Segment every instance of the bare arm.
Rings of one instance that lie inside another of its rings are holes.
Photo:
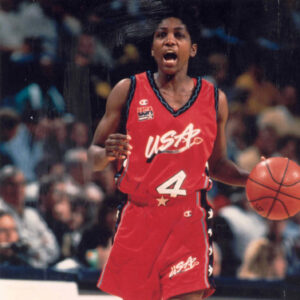
[[[245,186],[249,173],[249,172],[240,168],[233,162],[227,158],[226,143],[225,128],[228,117],[228,107],[227,100],[225,94],[221,91],[219,91],[219,108],[218,112],[217,135],[212,154],[208,161],[209,165],[209,171],[212,178],[216,180],[230,185]]]
[[[107,100],[106,111],[103,117],[97,127],[90,147],[88,151],[88,157],[94,171],[101,171],[113,160],[125,158],[128,153],[130,152],[129,137],[123,134],[117,133],[120,126],[122,111],[127,99],[130,86],[130,79],[123,79],[112,90]]]

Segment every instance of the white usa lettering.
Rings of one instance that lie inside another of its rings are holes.
[[[170,279],[174,276],[180,273],[188,271],[192,269],[199,264],[199,262],[196,257],[194,257],[190,256],[185,263],[185,261],[180,261],[178,264],[171,267],[171,272],[170,270],[169,277]]]
[[[160,153],[180,153],[185,151],[190,148],[194,145],[199,144],[203,141],[201,137],[197,137],[201,131],[201,129],[194,129],[193,123],[189,123],[182,133],[178,134],[175,130],[171,130],[167,132],[161,136],[158,135],[154,138],[153,136],[149,136],[146,147],[145,152],[145,157],[148,158],[152,157]]]

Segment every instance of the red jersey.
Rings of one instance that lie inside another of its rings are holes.
[[[133,148],[129,157],[124,161],[122,171],[118,179],[118,186],[121,191],[130,195],[138,202],[145,202],[148,197],[154,198],[164,195],[171,199],[176,197],[180,198],[193,193],[198,190],[206,188],[208,184],[208,178],[205,171],[206,163],[212,152],[217,131],[217,119],[218,93],[216,88],[209,82],[200,78],[193,78],[195,87],[191,97],[185,105],[177,110],[173,110],[159,92],[151,72],[149,71],[131,77],[132,81],[127,106],[127,120],[126,127],[127,133],[132,138],[130,142]]]

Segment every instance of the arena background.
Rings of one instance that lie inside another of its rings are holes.
[[[71,0],[55,1],[59,6],[60,2],[79,19],[84,20],[85,15],[92,10],[101,21],[93,27],[91,24],[83,29],[89,34],[95,34],[100,38],[113,57],[121,57],[124,44],[133,43],[137,48],[141,56],[138,63],[131,62],[116,70],[111,69],[108,61],[99,67],[90,65],[79,68],[72,63],[75,39],[70,38],[63,49],[59,49],[60,56],[49,69],[36,68],[31,64],[18,64],[11,68],[7,53],[0,51],[0,98],[5,105],[12,93],[33,82],[38,82],[43,86],[48,86],[49,80],[56,85],[66,101],[67,110],[77,118],[88,123],[92,134],[98,121],[104,113],[106,89],[105,82],[112,86],[120,79],[153,66],[149,51],[149,39],[138,32],[143,31],[143,21],[147,20],[147,12],[139,10],[139,4],[148,1],[124,1],[120,10],[113,11],[109,9],[112,3],[117,3],[122,1]],[[224,52],[229,59],[229,78],[233,78],[242,73],[251,62],[259,62],[265,69],[266,77],[278,87],[290,83],[299,87],[300,79],[300,0],[200,0],[198,1],[186,1],[186,5],[196,5],[199,9],[199,17],[202,27],[199,37],[199,53],[191,68],[191,74],[206,75],[210,72],[205,58],[212,52]],[[74,272],[58,272],[51,270],[39,270],[23,268],[12,268],[0,267],[0,296],[2,300],[68,299],[115,299],[96,290],[95,285],[100,272],[85,270]],[[293,300],[300,299],[300,278],[287,277],[285,280],[276,282],[264,281],[243,281],[232,278],[217,278],[217,292],[211,299],[227,300],[232,299],[280,299]],[[124,3],[133,3],[132,11]],[[45,71],[52,76],[41,76]],[[298,101],[295,111],[299,109]]]

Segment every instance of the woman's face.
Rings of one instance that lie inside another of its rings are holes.
[[[197,45],[192,43],[190,35],[186,27],[179,18],[170,17],[163,20],[158,26],[154,34],[152,46],[151,53],[155,60],[160,70],[167,74],[173,74],[177,72],[182,70],[187,71],[188,66],[189,58],[195,56],[197,52]]]

